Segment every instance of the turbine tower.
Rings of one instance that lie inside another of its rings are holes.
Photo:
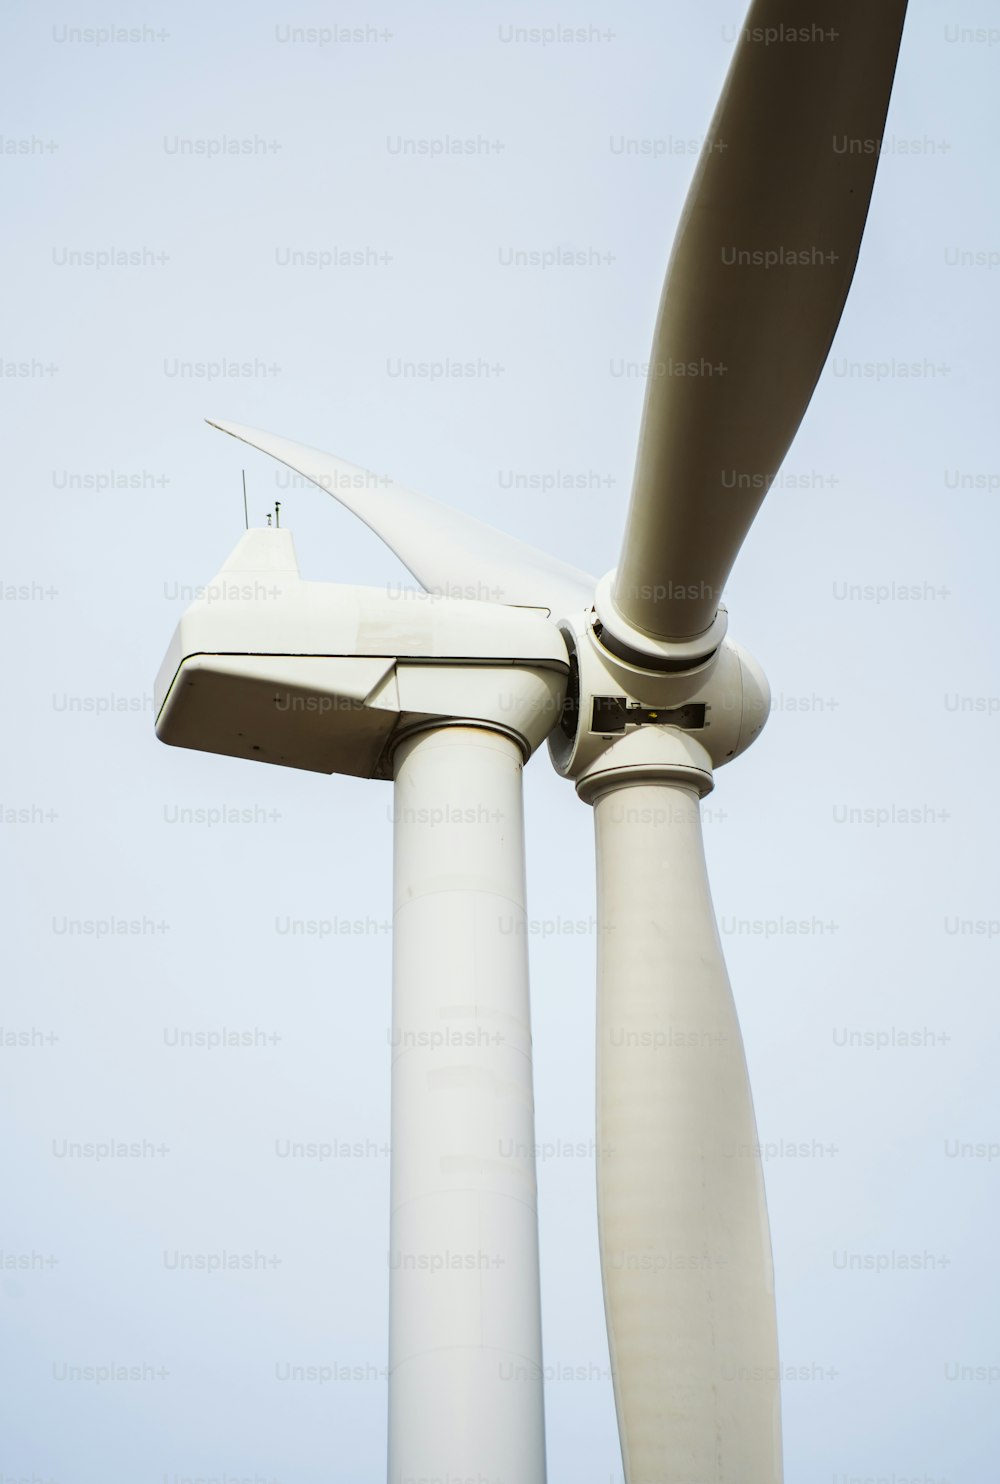
[[[311,448],[231,423],[212,424],[282,462],[337,497],[383,539],[426,591],[412,594],[302,581],[287,529],[248,530],[213,585],[212,596],[184,613],[157,679],[157,734],[166,743],[281,765],[392,781],[395,795],[388,1479],[485,1477],[503,1484],[544,1484],[545,1466],[533,1105],[526,941],[522,766],[546,738],[553,764],[594,811],[597,860],[597,1200],[605,1307],[625,1484],[779,1484],[782,1477],[776,1313],[768,1222],[746,1061],[707,882],[699,810],[717,769],[755,741],[769,714],[768,685],[758,664],[729,638],[721,590],[810,401],[850,290],[870,201],[906,8],[905,0],[755,0],[747,16],[678,228],[657,320],[632,495],[617,569],[599,581],[477,521]],[[474,583],[491,602],[446,597]],[[859,141],[858,150],[834,150],[834,135]]]

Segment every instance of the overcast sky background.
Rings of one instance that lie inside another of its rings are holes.
[[[321,446],[488,520],[600,575],[616,561],[645,382],[618,369],[646,358],[672,233],[743,15],[741,0],[404,6],[323,8],[34,6],[19,0],[2,23],[3,402],[6,457],[2,570],[7,714],[0,737],[6,918],[3,1013],[2,1476],[84,1484],[136,1484],[196,1475],[330,1484],[383,1477],[386,1392],[391,788],[164,748],[153,736],[152,682],[189,588],[211,579],[242,532],[241,467],[257,524],[279,497],[306,577],[381,585],[409,580],[385,547],[329,497],[203,424],[224,417]],[[913,0],[861,264],[825,377],[727,590],[731,634],[764,664],[776,702],[764,739],[717,778],[705,825],[713,888],[750,1063],[774,1238],[789,1484],[869,1478],[980,1484],[996,1472],[1000,1391],[996,1248],[1000,1131],[997,1085],[998,550],[997,189],[1000,32],[989,0]],[[593,1193],[593,820],[541,751],[526,775],[549,1471],[552,1480],[607,1484],[621,1475],[603,1321]],[[177,1271],[174,1255],[228,1251],[265,1265],[237,1274]],[[482,375],[434,380],[393,374],[400,361],[483,360]],[[504,255],[563,247],[601,260],[582,267],[514,269]],[[287,253],[371,250],[367,267],[282,267]],[[517,43],[510,28],[564,24],[593,29],[584,43]],[[362,43],[291,42],[285,27],[374,26]],[[254,1031],[244,1049],[182,1049],[179,1032]],[[480,139],[470,156],[412,157],[400,140]],[[286,1139],[361,1146],[333,1160],[282,1158]],[[138,1141],[140,1158],[69,1157],[68,1143]],[[100,45],[71,32],[112,23],[147,28],[140,41]],[[361,1379],[295,1383],[286,1366],[355,1367]],[[67,1367],[139,1366],[138,1381],[71,1380]],[[181,824],[178,810],[247,810],[250,823]],[[73,266],[72,253],[138,252],[138,267]],[[849,823],[845,810],[917,810],[917,822]],[[328,924],[326,938],[290,936],[289,917]],[[146,924],[137,934],[95,936],[114,918]],[[247,155],[208,155],[222,138],[247,142]],[[250,374],[212,375],[222,362],[249,363]],[[529,488],[571,475],[582,488]]]

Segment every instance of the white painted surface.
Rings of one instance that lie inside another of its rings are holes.
[[[777,1345],[772,1264],[763,1181],[743,1046],[711,901],[702,842],[699,801],[695,789],[663,782],[608,788],[594,803],[598,859],[597,1139],[599,1231],[612,1370],[627,1484],[779,1484],[782,1476]]]
[[[211,425],[268,454],[335,497],[375,531],[428,591],[439,596],[551,609],[556,617],[572,615],[589,603],[595,580],[584,572],[492,526],[337,457],[286,438],[232,423],[211,420]]]
[[[492,1484],[543,1484],[545,1466],[531,1044],[526,931],[521,752],[510,738],[470,727],[453,727],[417,734],[397,751],[395,773],[392,1130],[390,1272],[389,1484],[412,1479],[489,1479]]]

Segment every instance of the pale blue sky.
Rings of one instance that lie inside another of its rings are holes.
[[[279,13],[263,4],[94,10],[19,3],[3,21],[3,402],[7,457],[0,614],[9,676],[2,750],[7,927],[4,1007],[3,1474],[76,1484],[138,1484],[195,1475],[348,1484],[384,1473],[390,870],[390,788],[165,749],[153,736],[152,683],[188,586],[215,574],[242,530],[241,466],[257,520],[278,496],[307,577],[382,585],[404,570],[356,518],[201,422],[224,417],[324,447],[485,518],[599,574],[616,562],[644,384],[614,367],[646,358],[671,235],[744,11],[740,0],[460,6],[446,1]],[[727,593],[731,634],[764,664],[777,703],[763,740],[718,777],[705,825],[715,899],[747,1045],[766,1172],[775,1256],[789,1484],[860,1478],[980,1484],[995,1471],[1000,1389],[996,1264],[1000,1123],[997,1087],[999,633],[994,611],[1000,493],[995,316],[1000,267],[955,265],[954,256],[1000,250],[996,188],[1000,39],[990,4],[913,0],[861,264],[828,369],[785,467],[792,480],[770,494]],[[592,1484],[620,1479],[598,1272],[593,1187],[593,879],[590,814],[541,753],[526,773],[538,1136],[550,1478]],[[262,1269],[221,1275],[175,1271],[165,1252],[261,1254]],[[167,1044],[176,1030],[257,1030],[264,1044],[206,1051]],[[446,359],[503,367],[472,379],[400,377],[397,362]],[[60,1158],[61,1141],[149,1140],[146,1158]],[[375,27],[368,41],[321,45],[282,40],[285,25]],[[372,249],[367,267],[282,267],[288,253]],[[510,268],[504,255],[562,247],[587,254],[584,267]],[[136,1382],[63,1381],[62,1366],[148,1366]],[[362,1378],[311,1384],[280,1379],[285,1364],[358,1367]],[[400,139],[485,140],[463,157],[411,157]],[[281,1158],[285,1139],[363,1145],[337,1160]],[[517,44],[510,27],[587,27],[584,43]],[[65,924],[148,920],[136,936],[76,938]],[[71,32],[111,24],[147,28],[144,40],[99,45]],[[844,810],[921,810],[920,823],[849,824]],[[247,809],[250,823],[179,824],[177,810]],[[732,931],[734,920],[822,923],[807,935]],[[880,1048],[842,1041],[891,1030],[924,1032],[923,1044]],[[181,374],[185,363],[256,362],[256,375]],[[918,587],[919,600],[845,597],[851,586]],[[137,252],[138,265],[94,268],[69,254]],[[331,924],[322,941],[280,931],[289,916]],[[559,474],[588,486],[538,492],[525,483]],[[896,361],[890,376],[854,375],[852,365]],[[256,153],[208,157],[223,136]]]

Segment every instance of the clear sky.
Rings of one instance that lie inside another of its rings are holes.
[[[257,523],[279,497],[306,577],[378,585],[408,580],[388,550],[326,495],[203,425],[225,417],[327,448],[492,522],[600,575],[616,562],[645,382],[627,367],[646,358],[672,232],[743,16],[741,0],[413,5],[88,7],[13,2],[2,24],[4,530],[0,611],[7,678],[0,795],[4,852],[2,1350],[0,1476],[96,1484],[206,1478],[349,1484],[384,1472],[387,1275],[391,789],[163,748],[153,736],[152,681],[190,589],[211,579],[242,531],[241,467]],[[762,1142],[777,1276],[788,1481],[982,1483],[995,1473],[1000,1387],[996,1261],[1000,1132],[997,1074],[999,629],[995,617],[1000,459],[996,432],[1000,29],[988,0],[913,0],[860,269],[823,381],[727,590],[731,635],[761,659],[776,699],[764,739],[718,777],[705,826],[715,900],[744,1030]],[[590,813],[541,752],[526,773],[549,1477],[584,1484],[621,1479],[597,1262],[593,1156],[594,895]],[[475,377],[403,375],[405,362],[476,362]],[[240,1271],[189,1271],[184,1258],[228,1252],[250,1263]],[[580,253],[573,266],[513,266],[512,253]],[[252,1043],[223,1050],[180,1043],[226,1027]],[[342,1144],[338,1158],[291,1158],[288,1141]],[[97,1160],[72,1145],[136,1143],[138,1156]],[[518,39],[518,29],[571,25],[582,40]],[[464,154],[413,153],[413,141],[473,140]],[[136,1367],[137,1379],[87,1380],[85,1367]],[[299,1366],[330,1367],[336,1380],[289,1380]],[[286,931],[293,918],[326,926],[306,938]],[[134,40],[102,41],[106,26],[136,28]],[[321,27],[357,28],[355,39],[323,39]]]

